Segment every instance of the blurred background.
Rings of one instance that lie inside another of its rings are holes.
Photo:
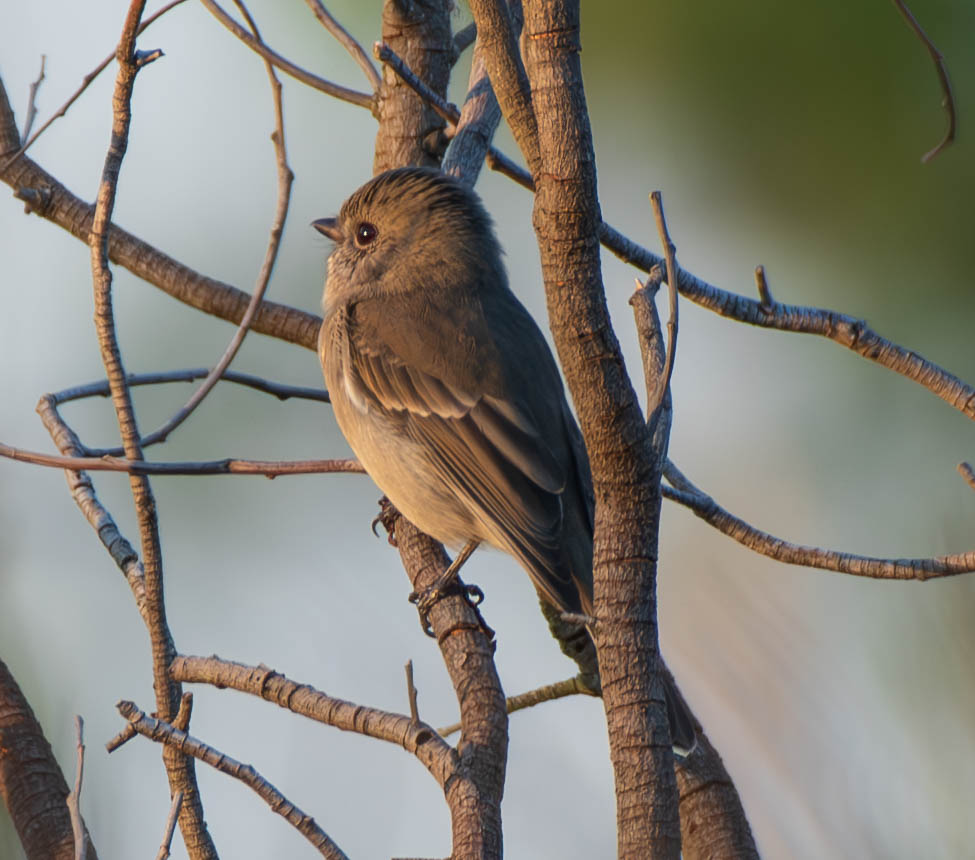
[[[657,248],[647,193],[660,188],[681,264],[721,287],[754,296],[754,265],[764,263],[777,300],[834,308],[866,319],[881,333],[974,382],[975,151],[967,131],[975,114],[975,5],[958,0],[915,0],[914,11],[948,61],[960,119],[959,141],[927,166],[919,158],[941,138],[946,123],[932,61],[891,4],[719,2],[652,4],[606,0],[583,8],[583,57],[605,218],[638,241]],[[897,584],[784,566],[753,554],[669,503],[663,517],[659,589],[663,652],[735,779],[763,855],[770,857],[961,857],[975,851],[975,673],[975,577]],[[673,460],[719,502],[762,529],[801,543],[893,558],[936,555],[975,548],[975,495],[954,472],[958,461],[975,458],[974,425],[927,391],[822,339],[763,331],[727,321],[684,301],[674,386]],[[242,477],[156,478],[170,623],[180,651],[261,663],[343,698],[400,711],[408,709],[402,664],[414,659],[421,716],[436,726],[454,722],[457,708],[436,648],[420,631],[396,552],[368,532],[380,493],[362,476],[307,476],[274,480]],[[168,790],[158,748],[138,738],[109,757],[102,746],[122,726],[113,704],[123,697],[153,709],[148,640],[126,584],[72,501],[59,471],[0,461],[0,651],[34,708],[70,780],[73,766],[72,714],[86,719],[88,749],[82,807],[101,857],[153,856],[168,812]],[[166,52],[137,79],[130,144],[119,187],[116,222],[201,272],[251,291],[263,256],[276,193],[270,94],[263,65],[198,5],[187,2],[153,25],[138,44]],[[318,726],[243,695],[197,687],[192,733],[256,768],[355,857],[444,856],[450,848],[446,807],[434,782],[414,759],[393,747]],[[0,209],[1,348],[4,364],[0,440],[26,449],[55,450],[33,410],[39,395],[103,377],[93,326],[88,248],[10,199]],[[514,715],[503,817],[508,858],[593,858],[615,854],[612,778],[601,702],[578,697]],[[336,102],[283,76],[290,163],[297,176],[289,225],[268,298],[318,312],[328,242],[308,228],[370,175],[374,121],[366,111]],[[0,72],[21,124],[42,53],[48,56],[37,121],[47,119],[119,38],[126,3],[35,2],[6,8],[0,35]],[[224,384],[153,459],[329,457],[347,453],[327,407],[274,399]],[[115,302],[126,367],[131,373],[213,365],[233,330],[115,268]],[[529,580],[511,560],[481,551],[465,572],[486,591],[485,616],[498,633],[497,664],[509,695],[568,676],[573,671],[545,630]],[[93,200],[109,138],[113,65],[35,145],[30,155],[80,197]],[[206,819],[225,857],[310,857],[306,842],[243,785],[199,766]],[[327,78],[365,89],[361,72],[301,3],[252,3],[266,40],[281,53]],[[545,312],[528,193],[487,170],[477,186],[497,222],[514,288],[540,320]],[[317,358],[306,350],[250,334],[233,367],[290,384],[321,385]],[[605,254],[604,283],[635,386],[644,389],[628,299],[636,272]],[[63,412],[89,445],[115,444],[119,436],[108,400],[68,405]],[[190,395],[186,385],[136,391],[141,429],[152,430]],[[334,1],[328,6],[367,47],[379,36],[380,2]],[[138,540],[125,476],[96,475],[98,493],[130,540]],[[0,857],[22,856],[8,819],[0,812]],[[458,63],[451,97],[463,100],[469,57]],[[512,156],[518,150],[504,130],[497,141]],[[455,28],[470,20],[461,3]]]

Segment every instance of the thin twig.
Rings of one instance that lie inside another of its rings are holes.
[[[320,0],[306,0],[309,6],[322,24],[349,53],[364,72],[374,92],[380,88],[382,80],[380,75],[359,42],[337,21]]]
[[[74,719],[76,750],[76,772],[74,785],[66,800],[72,826],[74,845],[74,860],[84,860],[88,849],[88,838],[87,833],[80,809],[80,798],[82,786],[85,752],[85,748],[83,740],[83,718],[79,715],[75,715]]]
[[[72,105],[107,66],[114,60],[116,55],[114,51],[106,57],[90,72],[84,77],[80,86],[37,131],[8,160],[0,169],[0,173],[8,168],[35,143],[38,138],[58,119],[64,116]],[[140,34],[155,21],[176,6],[180,5],[186,0],[173,0],[145,20],[139,25],[138,34]]]
[[[21,137],[21,146],[24,147],[28,139],[37,113],[36,102],[36,98],[41,84],[45,78],[45,71],[46,55],[42,54],[39,76],[29,87],[29,95],[25,121]]]
[[[415,724],[420,722],[418,713],[417,692],[414,682],[413,665],[411,658],[405,665],[405,670],[407,682],[407,690],[411,717],[411,721]]]
[[[677,268],[675,256],[675,248],[668,231],[662,205],[662,194],[658,191],[653,191],[650,196],[658,231],[665,254],[669,301],[668,338],[664,368],[658,380],[658,386],[654,398],[648,405],[648,415],[653,415],[661,405],[670,386],[674,366],[678,332],[678,305]]]
[[[755,270],[755,276],[756,284],[762,307],[768,310],[773,310],[775,303],[770,290],[767,280],[765,269],[763,265],[758,265]]]
[[[97,457],[79,457],[52,455],[25,450],[0,443],[0,457],[41,466],[72,470],[125,472],[133,476],[164,475],[258,475],[271,478],[285,475],[331,473],[347,473],[361,474],[365,471],[356,459],[309,460],[293,461],[266,461],[229,458],[214,461],[160,462],[127,459],[109,456]]]
[[[94,298],[96,332],[126,457],[134,462],[142,459],[138,428],[115,329],[108,237],[121,166],[127,149],[131,117],[131,99],[136,76],[153,54],[135,52],[135,40],[145,0],[131,0],[116,53],[118,68],[114,90],[111,137],[99,185],[89,238]],[[156,709],[162,719],[172,719],[178,709],[181,690],[168,674],[168,666],[176,652],[166,615],[163,587],[163,565],[155,501],[149,481],[145,476],[131,475],[129,480],[140,533],[145,591],[145,617],[151,645],[153,680]],[[183,790],[187,801],[183,806],[180,821],[184,842],[191,850],[193,859],[216,857],[216,850],[206,826],[192,761],[175,751],[166,749],[163,758],[171,791]]]
[[[168,860],[170,853],[170,849],[183,799],[183,793],[180,789],[173,797],[162,841],[155,860]]]
[[[262,798],[272,810],[283,817],[317,849],[321,855],[332,860],[347,860],[346,856],[313,819],[294,805],[251,766],[239,762],[164,721],[148,716],[133,703],[122,700],[115,706],[139,734],[200,760],[217,770],[243,782]]]
[[[290,202],[291,189],[294,176],[288,164],[285,143],[281,85],[270,62],[264,59],[271,86],[275,120],[275,130],[271,136],[276,157],[278,181],[278,198],[265,256],[254,291],[238,327],[220,359],[199,387],[179,411],[174,414],[164,425],[141,440],[143,446],[163,441],[188,418],[201,402],[205,399],[227,369],[239,350],[264,297],[277,256]],[[241,0],[234,1],[248,23],[256,40],[261,41],[260,34],[253,19]]]
[[[661,486],[663,496],[684,506],[717,529],[755,552],[785,563],[834,571],[868,578],[924,581],[930,579],[967,573],[975,571],[975,551],[937,557],[906,559],[890,559],[864,556],[791,543],[754,527],[727,511],[687,479],[673,463],[668,461],[663,472],[673,487]]]
[[[373,96],[335,84],[311,73],[291,62],[248,33],[241,25],[232,18],[213,0],[202,0],[204,6],[232,33],[252,50],[259,54],[281,70],[305,84],[328,95],[371,110],[373,106]]]
[[[456,126],[460,113],[458,108],[441,97],[416,75],[388,44],[377,40],[372,47],[375,58],[391,68],[417,95],[431,106],[438,115],[450,126]]]
[[[542,703],[574,695],[599,696],[576,675],[562,681],[540,687],[506,699],[506,710],[509,715],[517,711],[535,706]],[[438,729],[438,734],[445,738],[461,730],[461,723],[456,723]]]
[[[970,487],[975,491],[975,469],[967,462],[963,462],[958,465],[957,469],[963,478]]]
[[[946,132],[942,140],[932,149],[922,156],[921,163],[927,163],[954,141],[956,130],[956,108],[946,64],[943,56],[925,32],[903,0],[893,0],[894,4],[906,21],[925,47],[934,63],[939,82],[943,95],[942,105],[947,115],[948,125]]]

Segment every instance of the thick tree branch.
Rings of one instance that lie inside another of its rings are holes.
[[[5,663],[0,659],[0,793],[28,860],[75,860],[75,844],[71,818],[66,801],[70,791],[51,748],[29,704]],[[97,855],[89,837],[84,856],[87,860],[97,860]]]

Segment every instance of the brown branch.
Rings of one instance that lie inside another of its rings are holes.
[[[136,420],[115,331],[108,237],[121,165],[127,148],[131,113],[131,100],[136,74],[151,56],[138,54],[135,49],[136,32],[146,0],[131,0],[117,51],[118,72],[113,97],[112,134],[99,186],[89,239],[94,287],[95,323],[99,345],[127,458],[136,461],[142,459]],[[163,588],[162,558],[154,498],[147,477],[131,475],[130,482],[141,537],[146,609],[153,664],[153,683],[157,710],[163,720],[173,719],[178,709],[181,691],[168,675],[168,665],[176,652],[166,618]],[[192,860],[216,858],[216,851],[205,824],[192,761],[167,747],[163,756],[172,794],[181,789],[186,799],[180,817],[181,833]]]
[[[215,656],[205,658],[179,655],[170,666],[174,677],[185,683],[204,683],[220,688],[229,688],[261,698],[291,712],[335,728],[394,744],[414,755],[434,777],[442,788],[455,777],[459,764],[456,752],[429,726],[407,716],[357,704],[330,696],[308,685],[300,684],[264,665],[252,666],[221,659]]]
[[[0,166],[0,173],[4,173],[12,166],[13,162],[29,149],[33,144],[50,126],[56,120],[64,116],[72,105],[105,68],[114,60],[116,55],[114,51],[107,56],[90,72],[84,77],[80,86],[58,110],[39,128],[37,132],[12,154],[8,161]],[[140,34],[155,21],[174,7],[186,1],[184,0],[173,0],[145,20],[139,25],[138,34]],[[27,136],[31,124],[29,120],[25,125],[23,137]]]
[[[219,771],[241,781],[261,797],[272,810],[283,817],[317,849],[322,856],[334,860],[347,860],[346,856],[313,819],[293,804],[250,765],[241,763],[186,733],[175,728],[166,721],[147,716],[134,703],[122,700],[115,706],[139,734],[178,752],[184,756],[191,756],[204,762]]]
[[[922,156],[921,163],[927,163],[954,141],[956,130],[956,108],[946,64],[943,56],[925,32],[903,0],[893,0],[894,4],[900,12],[902,16],[922,43],[933,61],[943,95],[942,105],[947,115],[948,125],[945,135],[935,147]]]
[[[506,711],[509,715],[523,709],[530,708],[542,703],[556,700],[574,695],[599,696],[578,675],[567,679],[540,687],[506,699]],[[455,723],[436,730],[443,737],[447,737],[461,730],[461,723]]]
[[[373,110],[373,96],[338,85],[311,73],[293,63],[271,49],[260,40],[249,33],[223,10],[214,0],[202,0],[203,4],[220,23],[249,48],[281,70],[303,83],[332,97]]]
[[[281,92],[281,85],[270,62],[265,59],[265,65],[271,86],[275,124],[275,129],[271,136],[276,158],[278,182],[278,197],[265,256],[254,291],[236,331],[221,357],[203,382],[185,404],[164,425],[140,440],[141,446],[163,441],[188,418],[213,389],[237,354],[260,306],[276,261],[290,202],[291,189],[294,177],[287,161]],[[262,41],[257,26],[246,7],[240,0],[234,1],[249,24],[256,40]]]
[[[373,173],[378,173],[391,168],[409,165],[439,166],[448,141],[444,131],[444,122],[431,107],[419,100],[399,77],[384,66],[382,70],[382,84],[376,94],[375,116],[379,122],[374,145]],[[442,97],[446,94],[454,56],[451,29],[452,0],[424,0],[420,2],[404,2],[400,0],[383,0],[381,38],[431,89]]]
[[[69,788],[52,750],[26,698],[5,663],[0,659],[0,793],[27,860],[74,860],[75,844],[71,819],[66,802]],[[97,860],[96,851],[88,839],[86,860]]]
[[[834,571],[868,578],[924,581],[928,579],[967,573],[975,571],[975,551],[931,558],[893,559],[870,557],[790,543],[752,526],[724,509],[709,496],[691,483],[675,465],[668,461],[664,474],[674,487],[662,486],[663,496],[688,508],[698,516],[723,533],[756,552],[784,563]]]
[[[457,750],[459,762],[455,776],[445,785],[445,795],[451,814],[453,845],[452,857],[501,858],[502,840],[500,806],[505,776],[508,740],[504,695],[493,659],[494,650],[493,635],[478,611],[463,594],[449,593],[431,607],[428,619],[441,650],[460,708],[462,731]],[[450,562],[442,546],[403,518],[387,509],[382,522],[391,532],[414,590],[421,593],[438,581]]]
[[[761,307],[770,312],[774,307],[776,303],[772,296],[767,280],[765,269],[763,265],[758,265],[755,270],[755,277],[757,289],[759,294]]]
[[[968,462],[963,462],[958,465],[957,469],[963,478],[970,487],[975,491],[975,470]]]
[[[50,455],[17,448],[0,443],[0,457],[41,466],[71,470],[124,472],[134,476],[163,475],[257,475],[271,478],[286,475],[330,473],[347,473],[361,474],[365,471],[356,459],[283,461],[268,461],[227,458],[213,461],[163,462],[124,459],[107,455],[99,457],[69,456]]]
[[[541,170],[534,171],[536,190],[533,219],[545,285],[550,327],[575,405],[590,460],[596,499],[593,567],[595,634],[616,790],[618,854],[622,857],[679,857],[680,837],[677,794],[659,654],[655,585],[660,513],[659,466],[650,435],[626,369],[608,312],[603,287],[598,237],[601,223],[593,146],[580,59],[579,4],[575,0],[554,4],[539,0],[525,0],[523,45],[541,156]],[[520,121],[491,70],[493,83],[509,126]],[[475,11],[480,35],[485,29]]]
[[[374,93],[381,85],[382,81],[381,77],[360,44],[331,14],[320,0],[305,0],[319,21],[348,52],[364,72]]]

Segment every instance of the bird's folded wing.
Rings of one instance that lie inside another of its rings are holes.
[[[387,344],[378,341],[374,327],[370,329],[368,343],[359,334],[354,314],[349,318],[347,384],[355,388],[356,400],[380,410],[399,415],[407,432],[429,452],[431,466],[486,529],[494,531],[496,542],[521,559],[528,568],[559,580],[552,583],[535,574],[535,585],[560,604],[558,593],[567,583],[555,564],[562,525],[561,495],[567,475],[524,410],[502,397],[471,389],[471,374],[458,373],[465,386],[449,378],[449,368],[421,369],[406,362]]]

